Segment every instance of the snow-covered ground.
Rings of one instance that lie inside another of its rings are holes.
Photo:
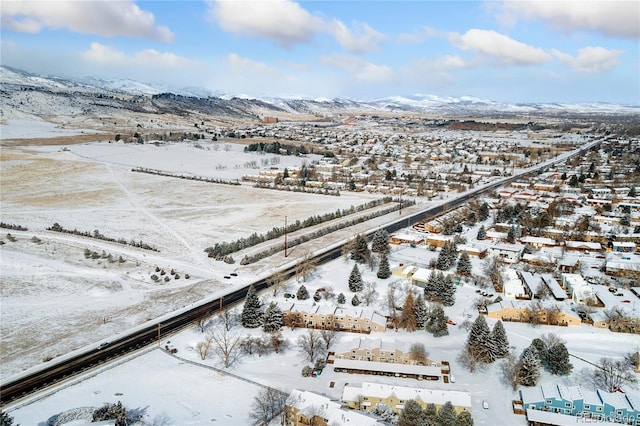
[[[43,121],[36,121],[31,118],[29,119],[15,119],[9,120],[5,123],[0,123],[0,140],[7,139],[22,139],[45,138],[60,136],[69,136],[84,133],[98,133],[94,130],[84,129],[67,129],[49,122]]]
[[[244,169],[245,164],[265,157],[243,153],[240,145],[204,150],[183,144],[157,146],[98,143],[68,147],[71,151],[59,152],[57,147],[3,149],[0,153],[2,164],[1,221],[29,227],[28,231],[3,231],[0,261],[2,309],[0,313],[0,372],[4,378],[43,361],[89,344],[236,285],[244,285],[284,262],[283,258],[246,267],[215,262],[205,256],[204,247],[282,226],[284,217],[294,220],[362,204],[375,196],[347,193],[339,197],[259,190],[247,185],[236,187],[132,173],[132,165],[227,179],[237,178],[254,169]],[[168,425],[247,424],[247,411],[260,386],[183,362],[157,349],[118,366],[101,369],[94,375],[41,398],[7,408],[21,425],[44,424],[49,417],[71,409],[118,401],[143,413],[146,424]],[[471,375],[455,361],[468,335],[460,326],[449,326],[450,335],[436,339],[426,332],[387,332],[384,337],[410,342],[423,342],[434,359],[449,361],[457,383],[449,384],[336,373],[327,368],[319,378],[302,378],[300,372],[305,363],[294,342],[304,330],[284,330],[283,335],[291,344],[282,354],[244,356],[228,370],[237,376],[287,391],[297,387],[339,399],[344,384],[374,381],[409,386],[467,391],[472,394],[473,417],[477,425],[525,425],[525,417],[512,414],[511,401],[517,395],[501,379],[499,362]],[[638,345],[637,337],[584,326],[574,327],[532,326],[507,322],[505,329],[517,355],[539,334],[556,333],[566,340],[569,352],[595,363],[602,355],[620,356]],[[305,284],[311,293],[318,287],[332,287],[335,293],[344,292],[350,300],[347,284],[353,261],[339,259],[319,268]],[[55,222],[66,228],[92,232],[95,228],[108,237],[141,240],[159,249],[159,253],[73,235],[44,231]],[[221,368],[220,362],[213,356],[202,362],[193,348],[204,336],[193,328],[171,337],[171,344],[184,359]],[[476,318],[476,288],[468,284],[458,287],[455,306],[444,310],[457,323]],[[421,247],[393,247],[391,265],[410,262],[426,264],[438,254]],[[374,271],[362,266],[363,280],[377,282],[379,297],[373,305],[382,311],[387,284],[398,279],[377,280]],[[183,278],[156,285],[150,278],[156,267],[180,272]],[[570,377],[558,378],[543,374],[543,381],[580,382],[582,369],[591,367],[573,358],[574,371]],[[124,263],[84,258],[85,249],[123,257]],[[279,167],[300,165],[304,158],[282,157]],[[275,297],[280,301],[284,291],[295,292],[300,284],[293,281]],[[236,269],[239,276],[230,282],[222,277]],[[348,238],[358,231],[350,230],[331,238]],[[474,260],[474,273],[481,273],[482,262]],[[262,333],[258,330],[237,330],[244,334]],[[11,243],[5,233],[11,233],[18,239]],[[360,337],[342,333],[341,340]],[[483,399],[490,403],[488,411],[481,407]],[[477,228],[467,229],[467,236],[475,235]],[[320,239],[315,245],[331,244]],[[272,296],[263,294],[266,303]]]

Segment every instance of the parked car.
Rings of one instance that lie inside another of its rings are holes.
[[[630,300],[626,299],[621,302],[625,303],[631,303]]]
[[[457,324],[454,320],[453,321],[450,317],[447,321],[448,324],[452,325],[456,325]]]
[[[284,296],[285,299],[294,299],[295,297],[296,296],[290,293],[285,293]]]
[[[456,380],[455,379],[454,375],[451,375],[450,373],[449,378],[450,383],[455,383]]]
[[[489,405],[487,401],[485,399],[482,403],[483,410],[484,409],[489,409]]]

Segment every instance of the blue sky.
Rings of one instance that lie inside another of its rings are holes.
[[[640,105],[640,1],[401,1],[345,1],[241,0],[175,1],[92,0],[28,1],[3,0],[1,10],[1,64],[50,75],[126,78],[173,87],[201,87],[218,92],[262,96],[371,99],[418,94],[459,97],[468,96],[505,102],[607,102]]]

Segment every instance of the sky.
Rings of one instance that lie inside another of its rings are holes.
[[[604,102],[640,105],[640,1],[448,1],[358,0],[304,1],[282,0],[209,0],[201,1],[67,0],[35,1],[2,0],[0,7],[0,63],[36,73],[71,77],[89,76],[107,79],[126,78],[170,88],[200,87],[217,93],[264,97],[347,98],[365,100],[422,94],[449,97],[467,96],[501,102],[552,102],[575,103]]]

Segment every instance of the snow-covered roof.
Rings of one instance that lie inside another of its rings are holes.
[[[546,424],[560,426],[575,426],[580,419],[575,416],[532,409],[527,409],[526,411],[527,421],[538,424]],[[611,422],[598,420],[596,424],[607,426],[620,426],[620,424]]]
[[[553,239],[544,237],[526,236],[520,239],[521,242],[527,244],[537,244],[551,246],[555,246],[557,242]]]
[[[525,271],[521,271],[520,275],[526,286],[530,289],[532,293],[536,294],[539,288],[543,284],[541,275],[536,273],[532,273]]]
[[[287,405],[297,408],[303,414],[309,418],[318,415],[328,420],[327,424],[333,424],[361,426],[373,426],[377,424],[377,420],[374,418],[361,413],[357,411],[341,409],[339,403],[332,401],[328,398],[308,391],[301,391],[297,389],[293,389],[287,401]]]
[[[433,403],[437,405],[442,405],[449,401],[453,405],[459,407],[471,407],[471,394],[467,392],[429,389],[409,387],[367,382],[363,382],[361,387],[350,385],[345,385],[342,396],[342,401],[359,401],[359,396],[365,396],[379,398],[387,398],[394,394],[399,400],[412,400],[419,399],[426,403]]]
[[[555,299],[561,300],[567,298],[566,293],[557,281],[551,274],[547,273],[540,276],[544,281],[547,286],[552,293]]]
[[[391,373],[431,376],[442,376],[442,371],[440,367],[426,366],[406,364],[371,361],[365,361],[345,359],[335,359],[333,365],[334,369],[339,368],[370,371],[374,372]]]
[[[418,268],[414,273],[411,278],[414,280],[424,282],[428,282],[429,278],[430,277],[432,272],[435,271],[436,273],[441,272],[446,276],[451,275],[453,275],[453,272],[449,271],[440,271],[432,269],[424,268]]]
[[[565,244],[566,247],[572,249],[582,249],[597,250],[601,250],[601,244],[598,242],[575,241],[566,241]]]

